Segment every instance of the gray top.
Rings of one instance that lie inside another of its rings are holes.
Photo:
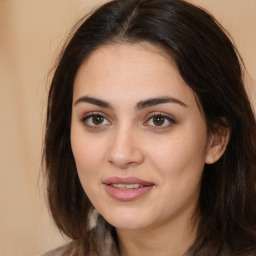
[[[71,242],[64,244],[64,245],[49,251],[40,255],[37,256],[61,256],[69,249],[73,247],[73,245],[72,247],[73,242]]]
[[[74,241],[72,241],[65,244],[64,245],[37,256],[62,256],[66,255],[70,256],[77,255],[81,256],[85,256],[83,253],[79,252],[79,247],[78,249]],[[101,246],[104,248],[101,248],[101,256],[118,256],[118,254],[116,246],[111,235],[108,233],[104,242],[104,246]],[[96,256],[95,251],[91,250],[87,253],[86,252],[86,256]]]

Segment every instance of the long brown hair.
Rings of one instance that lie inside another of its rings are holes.
[[[98,225],[100,232],[96,234],[89,231],[89,222],[93,206],[82,189],[78,176],[70,143],[70,130],[73,88],[74,80],[78,69],[85,59],[100,46],[110,43],[130,43],[149,42],[164,49],[173,58],[184,81],[193,89],[199,100],[205,116],[209,133],[213,132],[215,125],[227,127],[231,130],[230,139],[226,150],[221,159],[214,164],[205,166],[197,215],[199,221],[196,240],[186,255],[227,255],[246,255],[256,250],[256,193],[255,189],[256,175],[256,121],[244,85],[241,65],[242,61],[228,34],[214,18],[203,9],[181,0],[114,0],[105,4],[92,13],[89,17],[83,20],[63,50],[53,77],[49,93],[48,104],[44,155],[49,205],[53,218],[59,229],[69,237],[77,241],[82,241],[84,248],[94,247],[104,238],[104,234],[110,229],[115,230],[101,217]]]

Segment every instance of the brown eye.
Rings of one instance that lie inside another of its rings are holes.
[[[104,117],[99,115],[94,115],[92,118],[92,120],[93,124],[98,125],[102,124],[104,121]]]
[[[153,113],[151,116],[144,125],[149,126],[151,126],[153,128],[157,128],[161,129],[162,128],[166,128],[170,127],[177,122],[171,117],[169,115],[157,113]]]
[[[82,118],[82,123],[83,121],[84,125],[90,128],[100,128],[104,126],[107,126],[111,124],[111,122],[109,122],[107,118],[100,114],[96,114],[91,113],[93,114],[88,114],[88,115]]]
[[[165,117],[164,117],[160,115],[156,115],[158,116],[154,116],[152,122],[153,120],[153,123],[157,126],[162,126],[163,125],[165,121]]]

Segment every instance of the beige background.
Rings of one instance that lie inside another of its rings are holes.
[[[63,243],[63,239],[51,223],[45,206],[43,185],[40,173],[40,161],[46,97],[49,81],[48,76],[50,68],[65,37],[75,21],[90,9],[104,0],[97,0],[0,0],[0,146],[0,256],[32,256]],[[231,33],[245,61],[248,71],[251,76],[250,85],[250,94],[252,98],[256,102],[253,92],[253,86],[252,79],[256,80],[256,0],[191,0],[191,2],[199,4],[212,12],[218,19]]]

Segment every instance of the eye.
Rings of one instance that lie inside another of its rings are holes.
[[[82,121],[85,125],[86,126],[93,129],[103,127],[101,126],[106,126],[111,124],[109,120],[108,122],[108,119],[102,115],[98,113],[90,113],[88,114],[82,118]]]
[[[147,126],[151,126],[155,128],[166,128],[172,126],[172,125],[177,122],[172,118],[169,116],[165,115],[161,113],[153,113],[147,121],[146,124]]]

